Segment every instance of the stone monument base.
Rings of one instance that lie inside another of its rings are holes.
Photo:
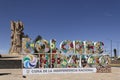
[[[10,55],[15,56],[19,56],[19,53],[10,53]]]
[[[22,67],[22,56],[18,55],[13,55],[5,54],[0,56],[2,56],[0,59],[0,69],[21,69]]]

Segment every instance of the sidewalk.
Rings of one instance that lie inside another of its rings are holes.
[[[27,75],[26,78],[23,78],[22,75],[22,70],[20,69],[0,69],[0,80],[120,80],[120,67],[112,67],[112,73],[75,73],[63,74],[65,73],[61,74],[49,74],[35,75]]]

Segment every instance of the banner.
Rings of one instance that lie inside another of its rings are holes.
[[[45,69],[23,69],[23,75],[24,75],[28,74],[26,75],[35,74],[43,74],[56,73],[56,74],[59,73],[96,73],[96,68],[47,68]]]

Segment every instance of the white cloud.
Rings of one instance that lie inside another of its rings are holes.
[[[8,53],[8,50],[2,49],[0,49],[0,54],[3,54]]]

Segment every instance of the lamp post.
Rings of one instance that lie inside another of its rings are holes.
[[[111,48],[111,58],[112,56],[112,40],[110,40]]]
[[[112,40],[109,38],[106,39],[110,41],[110,56],[112,59]]]
[[[119,55],[119,44],[120,42],[118,40],[117,42],[117,55]]]

